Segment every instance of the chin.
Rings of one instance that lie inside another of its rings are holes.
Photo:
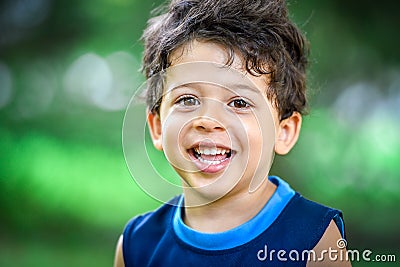
[[[187,182],[183,182],[185,197],[189,202],[189,206],[199,206],[208,204],[218,200],[225,197],[237,186],[238,182],[233,179],[225,174],[221,174],[221,176],[215,177],[213,179],[207,178],[195,178],[191,177],[191,179],[185,180]]]

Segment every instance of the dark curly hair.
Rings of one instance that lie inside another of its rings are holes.
[[[152,112],[159,112],[163,90],[163,82],[161,76],[156,75],[169,67],[171,63],[170,54],[176,49],[194,40],[207,41],[219,44],[226,48],[229,56],[227,65],[232,64],[234,53],[239,53],[243,60],[243,65],[247,71],[253,75],[270,74],[269,84],[266,94],[277,109],[281,119],[289,118],[294,111],[304,114],[307,103],[306,94],[306,68],[308,61],[308,42],[293,22],[289,18],[285,0],[172,0],[165,13],[150,19],[142,37],[145,46],[143,60],[143,68],[146,78],[150,78],[146,98],[147,104]]]

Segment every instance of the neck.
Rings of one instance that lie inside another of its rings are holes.
[[[182,215],[184,223],[195,230],[202,232],[213,233],[226,231],[234,228],[252,219],[265,205],[272,196],[276,189],[276,185],[267,179],[255,192],[232,192],[221,198],[211,203],[197,207],[185,207],[185,211]]]

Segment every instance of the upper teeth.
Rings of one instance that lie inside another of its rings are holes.
[[[219,154],[223,155],[230,152],[230,150],[219,148],[201,148],[197,147],[193,149],[199,154],[210,155],[215,155]]]

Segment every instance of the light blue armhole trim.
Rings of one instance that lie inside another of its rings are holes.
[[[336,214],[333,218],[333,219],[335,222],[340,232],[343,239],[345,238],[345,235],[344,222],[342,218],[339,214]]]
[[[201,249],[210,250],[223,250],[236,247],[247,243],[257,237],[263,232],[274,222],[295,194],[295,191],[284,181],[278,177],[270,175],[269,180],[278,186],[273,195],[260,212],[250,220],[239,226],[230,230],[218,233],[205,233],[197,231],[185,225],[182,219],[181,212],[183,200],[183,196],[180,197],[179,204],[176,209],[173,220],[173,228],[178,237],[187,244]]]

